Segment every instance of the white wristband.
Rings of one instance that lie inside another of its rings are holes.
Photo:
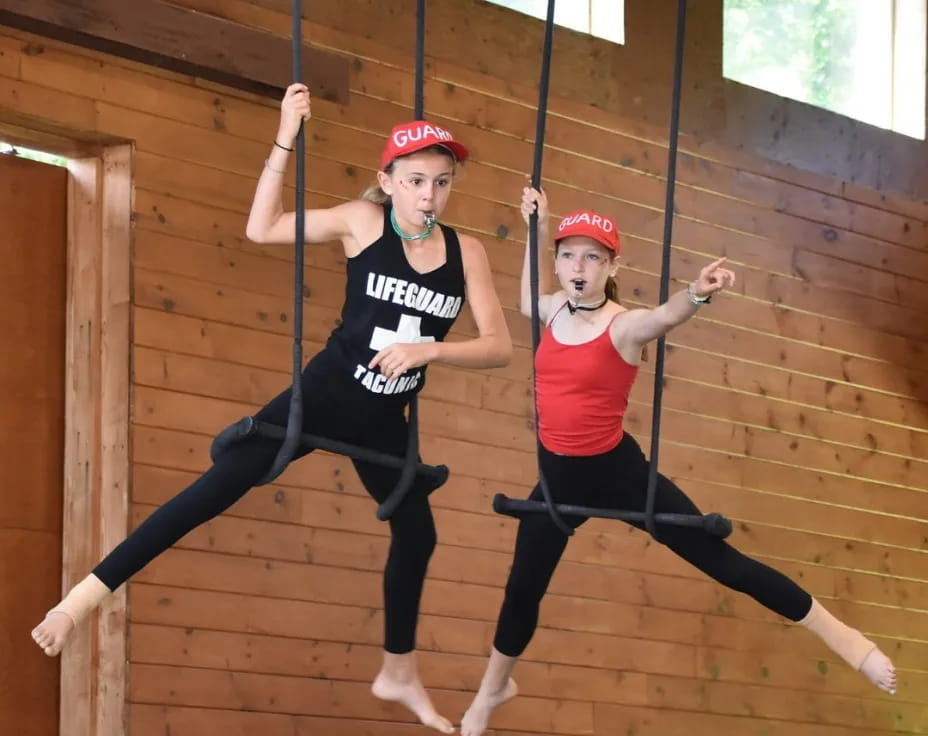
[[[711,302],[711,295],[698,296],[695,292],[695,282],[690,282],[687,287],[686,292],[688,298],[691,303],[697,306],[701,306]]]

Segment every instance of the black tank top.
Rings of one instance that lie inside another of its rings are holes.
[[[445,240],[446,260],[442,266],[423,274],[413,269],[406,257],[402,240],[394,231],[390,219],[390,205],[384,205],[383,235],[358,255],[348,259],[346,292],[340,325],[331,333],[325,351],[337,357],[340,366],[352,380],[373,394],[409,396],[422,389],[425,382],[425,366],[412,369],[397,379],[387,380],[376,368],[371,371],[366,367],[376,353],[391,344],[443,341],[465,301],[465,284],[460,243],[453,228],[440,225]]]

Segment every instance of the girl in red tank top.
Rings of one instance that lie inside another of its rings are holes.
[[[710,298],[735,282],[722,257],[703,268],[695,280],[655,309],[626,309],[617,302],[614,278],[619,264],[619,240],[614,220],[583,209],[563,217],[554,238],[554,270],[561,289],[546,293],[541,272],[538,310],[545,327],[535,361],[538,425],[541,444],[539,463],[555,502],[598,508],[644,510],[649,464],[633,437],[623,432],[622,421],[644,346],[692,317]],[[834,651],[883,690],[895,692],[895,672],[889,659],[860,633],[837,620],[797,584],[779,572],[744,555],[722,539],[708,535],[700,529],[662,526],[661,541],[683,558],[729,588],[746,593],[771,610],[814,631]],[[494,708],[517,694],[511,671],[535,632],[541,601],[568,540],[546,513],[523,515],[519,525],[514,557],[488,666],[477,695],[461,722],[461,736],[481,736]],[[699,509],[672,481],[658,473],[656,511],[698,515]],[[548,242],[547,203],[544,194],[526,188],[521,207],[525,220],[538,207],[540,244]],[[531,296],[527,248],[521,282],[521,310],[531,318]],[[574,529],[587,520],[583,517],[563,517]],[[538,485],[530,498],[544,500]]]

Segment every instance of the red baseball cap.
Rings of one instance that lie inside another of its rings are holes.
[[[420,120],[395,126],[388,137],[381,156],[381,170],[385,170],[390,163],[398,157],[412,153],[434,145],[439,145],[449,150],[457,162],[462,162],[468,158],[468,151],[462,144],[455,140],[449,131],[432,123]]]
[[[620,249],[619,237],[615,221],[611,218],[586,210],[578,210],[564,216],[560,222],[555,237],[555,242],[570,236],[585,236],[593,239],[617,255]]]

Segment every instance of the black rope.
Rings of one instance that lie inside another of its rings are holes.
[[[382,503],[378,506],[376,514],[379,520],[384,521],[389,519],[405,498],[416,476],[417,469],[421,467],[418,461],[419,445],[417,396],[413,395],[409,408],[409,412],[406,455],[403,463],[400,477],[394,489]],[[445,468],[444,476],[439,484],[444,483],[448,476],[447,468]]]
[[[674,65],[669,137],[668,162],[659,304],[665,303],[669,297],[669,286],[672,236],[675,202],[675,189],[684,49],[687,0],[678,0]],[[652,422],[645,518],[646,529],[656,541],[660,541],[657,533],[654,509],[655,505],[659,448],[666,337],[661,336],[657,342],[652,413]]]
[[[400,477],[397,484],[388,496],[378,507],[376,514],[380,521],[388,520],[404,500],[415,479],[417,467],[421,467],[418,462],[419,446],[418,403],[418,394],[414,394],[410,400],[407,427],[407,444],[406,453]],[[424,60],[425,38],[425,0],[417,0],[416,34],[415,83],[415,120],[423,120],[424,111]]]
[[[541,184],[541,176],[552,49],[555,0],[548,0],[539,89],[539,99],[537,109],[534,155],[531,182],[532,187],[539,191]],[[537,209],[530,214],[529,223],[529,257],[531,300],[532,343],[533,357],[537,352],[540,341],[539,291],[538,214]],[[534,406],[539,483],[551,518],[555,525],[564,533],[569,536],[573,534],[573,529],[565,522],[555,506],[540,463],[542,448],[538,427],[537,386],[537,375],[533,366]]]
[[[302,367],[303,301],[304,282],[305,198],[305,137],[304,126],[301,121],[295,144],[296,170],[295,193],[295,230],[293,318],[292,375],[291,397],[285,438],[267,474],[258,483],[269,484],[282,473],[293,458],[299,446],[303,422],[303,404],[301,379]],[[292,75],[294,83],[300,83],[302,76],[302,15],[301,0],[292,0]]]
[[[424,59],[425,37],[425,15],[426,9],[425,0],[417,0],[416,52],[415,65],[415,103],[414,114],[415,120],[424,120]]]

